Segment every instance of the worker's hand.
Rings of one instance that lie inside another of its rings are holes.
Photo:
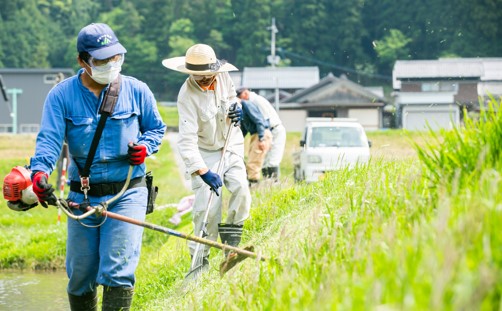
[[[37,197],[42,206],[47,208],[49,203],[51,205],[56,205],[57,199],[54,193],[55,189],[53,188],[51,184],[48,184],[48,176],[46,173],[39,171],[34,174],[32,179],[33,187],[33,191]]]
[[[210,186],[211,190],[213,191],[219,196],[218,188],[222,187],[223,184],[221,179],[219,175],[215,173],[214,173],[210,170],[209,170],[205,173],[200,175],[200,176],[206,184]]]
[[[242,108],[238,105],[237,101],[236,103],[234,103],[229,107],[229,111],[228,116],[231,120],[232,123],[234,123],[234,126],[238,126],[239,123],[242,117]]]
[[[263,141],[259,141],[258,145],[258,149],[262,151],[267,151],[268,149],[268,144],[264,139]]]
[[[147,149],[145,145],[134,143],[129,143],[128,148],[128,159],[130,164],[133,165],[138,165],[143,164],[147,155]]]

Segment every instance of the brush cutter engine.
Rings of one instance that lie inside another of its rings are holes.
[[[38,205],[38,199],[32,189],[32,183],[30,177],[31,172],[28,168],[21,166],[16,166],[11,171],[4,179],[3,188],[3,195],[7,202],[9,208],[15,211],[25,211]]]

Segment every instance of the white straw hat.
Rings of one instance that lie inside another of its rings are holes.
[[[189,48],[186,53],[186,56],[182,57],[175,57],[163,60],[162,63],[166,68],[189,74],[198,75],[207,75],[222,72],[235,71],[239,70],[235,66],[225,61],[221,61],[217,59],[214,50],[209,45],[201,44],[196,44]]]

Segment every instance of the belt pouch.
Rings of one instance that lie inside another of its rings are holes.
[[[150,214],[154,211],[155,203],[156,198],[158,193],[158,187],[153,185],[153,176],[151,172],[152,171],[150,171],[146,173],[145,177],[148,194],[147,207],[146,214]]]

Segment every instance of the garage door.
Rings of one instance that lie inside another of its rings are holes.
[[[424,107],[404,107],[402,115],[403,117],[403,128],[410,130],[427,130],[429,127],[434,130],[437,130],[441,128],[450,129],[454,126],[458,125],[459,121],[459,108],[455,106],[447,107]]]

